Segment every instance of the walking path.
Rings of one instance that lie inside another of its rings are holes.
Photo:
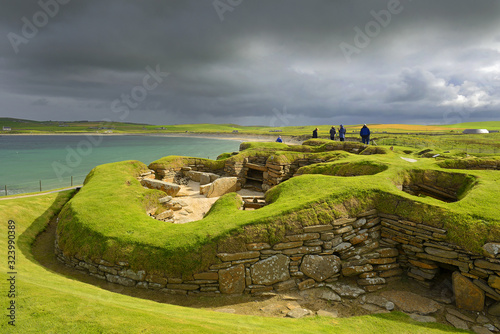
[[[0,200],[4,200],[13,199],[30,197],[39,196],[65,191],[73,189],[77,189],[82,187],[80,186],[82,185],[78,186],[71,187],[55,190],[33,194],[27,195],[20,195],[4,196],[0,198]]]

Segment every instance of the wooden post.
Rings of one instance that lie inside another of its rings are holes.
[[[39,180],[40,188],[40,193],[42,190],[42,184],[41,180]]]

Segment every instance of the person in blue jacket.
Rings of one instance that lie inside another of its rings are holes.
[[[363,144],[369,145],[370,130],[369,129],[366,124],[364,124],[360,131],[360,135],[362,139]]]
[[[343,126],[342,123],[339,128],[339,132],[338,130],[339,135],[339,139],[340,141],[344,141],[345,139],[346,130]]]
[[[277,137],[276,142],[282,143],[283,141],[280,135],[279,137],[278,135],[278,139]]]

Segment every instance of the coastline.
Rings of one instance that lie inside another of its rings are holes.
[[[248,141],[261,142],[274,142],[279,134],[273,135],[246,134],[220,133],[194,133],[190,132],[184,133],[94,133],[90,132],[86,133],[18,133],[12,134],[2,133],[0,136],[63,136],[67,135],[72,136],[90,136],[94,135],[113,136],[145,136],[168,137],[185,137],[205,139],[211,139],[230,140],[244,142]],[[287,136],[281,136],[285,144],[294,145],[300,145],[303,141]]]

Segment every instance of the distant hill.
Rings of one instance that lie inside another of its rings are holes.
[[[290,136],[310,135],[313,129],[318,126],[320,133],[328,133],[331,125],[290,126],[282,127],[260,126],[243,126],[235,124],[189,124],[167,125],[155,125],[136,123],[90,121],[39,121],[11,118],[0,118],[0,132],[4,126],[12,129],[9,133],[29,133],[33,134],[50,133],[81,133],[110,132],[121,134],[132,133],[183,133],[187,132],[194,133],[225,133],[260,134],[275,135],[275,131]],[[488,122],[473,122],[445,125],[386,124],[367,124],[372,131],[395,133],[429,133],[457,131],[467,128],[484,128],[490,130],[500,130],[500,121],[492,121]],[[345,125],[349,133],[359,131],[362,125]]]

